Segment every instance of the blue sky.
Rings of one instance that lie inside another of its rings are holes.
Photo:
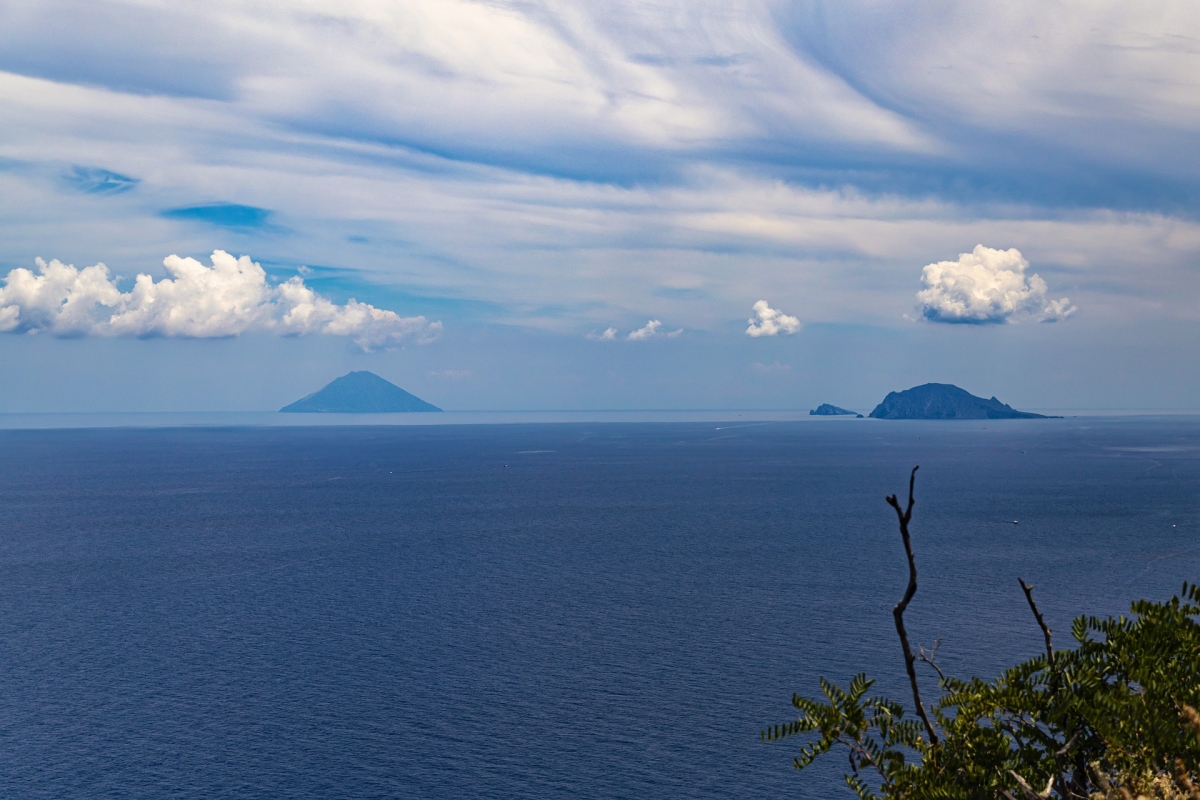
[[[179,4],[51,0],[0,7],[0,374],[0,411],[249,410],[277,408],[351,369],[370,369],[446,409],[805,408],[824,402],[867,410],[888,391],[935,379],[1030,408],[1200,408],[1200,331],[1200,13],[1192,4],[788,2],[286,2]],[[776,322],[761,336],[760,300]]]

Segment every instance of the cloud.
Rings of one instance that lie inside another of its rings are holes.
[[[602,332],[598,334],[594,332],[587,334],[586,339],[593,341],[615,341],[617,334],[617,329],[614,327],[608,327]]]
[[[787,315],[780,310],[771,308],[766,300],[758,300],[752,308],[757,320],[753,318],[748,320],[749,324],[745,334],[752,337],[775,336],[781,333],[793,334],[799,331],[801,327],[800,321],[796,317]]]
[[[206,255],[217,230],[238,248],[273,262],[370,269],[368,280],[403,295],[457,304],[462,316],[555,330],[575,338],[618,321],[666,317],[690,330],[717,325],[750,296],[782,298],[802,278],[806,301],[825,321],[896,325],[895,299],[920,289],[905,270],[971,242],[1017,242],[1032,255],[1076,270],[1070,297],[1096,320],[1103,314],[1191,320],[1200,306],[1200,283],[1191,278],[1200,248],[1200,163],[1177,158],[1200,140],[1200,96],[1174,36],[1200,32],[1200,17],[1168,23],[1146,11],[1090,11],[1019,3],[1000,14],[927,14],[922,25],[901,25],[900,10],[850,0],[814,18],[804,4],[468,3],[412,0],[401,14],[388,4],[310,2],[303,13],[278,0],[249,5],[85,4],[76,0],[44,0],[0,32],[3,157],[29,166],[0,171],[0,262],[24,265],[37,252],[121,252],[128,259],[162,259],[161,244]],[[143,180],[122,194],[90,193],[63,178],[76,163]],[[943,142],[932,154],[883,133],[899,115],[911,129]],[[108,8],[121,25],[91,25],[92,8]],[[1015,73],[999,61],[1011,45],[1023,54]],[[845,76],[845,87],[889,87],[863,96],[831,88]],[[1001,26],[1005,47],[980,48]],[[1109,63],[1121,63],[1125,81],[1107,78]],[[1151,37],[1140,46],[1122,45],[1136,31]],[[951,54],[955,69],[936,69],[935,60]],[[815,68],[833,83],[804,81]],[[1024,12],[1040,20],[1031,39]],[[843,137],[846,128],[863,132],[868,141]],[[1065,68],[1073,89],[1060,90]],[[564,260],[576,266],[563,282]]]
[[[654,337],[663,323],[659,320],[650,320],[645,326],[630,333],[627,337],[628,340],[637,341]]]
[[[288,335],[325,334],[349,337],[365,350],[410,340],[425,344],[441,335],[441,322],[430,323],[422,316],[407,318],[352,299],[340,306],[319,295],[298,276],[274,287],[267,283],[265,271],[247,256],[236,258],[219,249],[212,254],[210,267],[192,258],[171,255],[162,261],[170,277],[157,281],[147,274],[138,274],[130,292],[121,292],[104,263],[79,269],[56,260],[36,259],[37,273],[19,267],[9,272],[0,291],[0,332],[49,332],[59,336],[113,336],[205,338],[229,337],[257,329]]]
[[[659,332],[663,323],[659,320],[652,319],[648,321],[646,325],[641,328],[631,332],[626,338],[631,341],[639,341],[662,336],[666,338],[676,338],[683,333],[683,328],[667,332]]]
[[[650,175],[665,179],[684,160],[772,163],[782,174],[828,185],[873,182],[878,190],[965,197],[985,185],[990,193],[1036,203],[1050,195],[1072,207],[1094,205],[1097,190],[1109,201],[1167,209],[1183,201],[1194,208],[1196,165],[1172,156],[1196,143],[1198,107],[1193,53],[1177,43],[1198,37],[1200,19],[1184,10],[1016,2],[980,9],[961,0],[924,9],[851,0],[815,12],[805,3],[634,2],[476,3],[465,0],[412,0],[402,3],[263,0],[253,4],[97,4],[74,0],[42,0],[7,20],[0,39],[4,70],[65,85],[99,87],[151,104],[163,99],[196,106],[211,122],[188,128],[184,141],[230,152],[248,146],[247,129],[271,128],[296,149],[300,136],[327,135],[348,155],[345,143],[402,142],[460,159],[619,183]],[[115,128],[80,125],[100,146],[113,140]],[[43,115],[46,140],[55,147],[63,126]],[[175,141],[168,157],[206,151]],[[866,149],[876,168],[859,169]],[[168,172],[155,164],[145,179]]]
[[[1038,274],[1026,275],[1027,261],[1017,249],[1001,250],[988,248],[980,244],[970,253],[960,254],[958,261],[941,261],[923,267],[922,282],[925,288],[917,294],[921,312],[926,319],[935,322],[967,324],[982,324],[1012,322],[1021,317],[1028,317],[1044,322],[1054,322],[1067,318],[1077,310],[1066,297],[1055,300],[1046,298],[1047,284]]]

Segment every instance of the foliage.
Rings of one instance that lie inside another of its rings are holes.
[[[1184,584],[1180,593],[1165,602],[1134,601],[1129,617],[1075,619],[1072,632],[1076,647],[1056,651],[1028,587],[1021,583],[1046,640],[1046,653],[1012,667],[991,681],[945,677],[931,655],[921,651],[920,659],[936,670],[941,695],[920,720],[887,698],[868,694],[874,682],[859,673],[845,689],[821,678],[822,699],[792,696],[800,718],[762,731],[765,742],[805,736],[794,765],[801,770],[835,747],[848,750],[850,768],[845,780],[860,798],[973,800],[985,798],[1133,799],[1140,796],[1166,800],[1200,800],[1200,683],[1200,586]],[[907,659],[912,660],[898,605],[897,623]],[[915,592],[915,567],[911,562],[910,593]],[[901,514],[902,527],[907,534],[907,518]]]

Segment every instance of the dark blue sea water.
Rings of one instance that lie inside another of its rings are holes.
[[[792,746],[760,744],[760,727],[791,718],[791,691],[815,692],[818,675],[841,680],[866,669],[897,699],[908,699],[890,613],[907,577],[894,517],[883,495],[904,489],[910,466],[920,464],[913,532],[922,581],[909,618],[913,638],[926,646],[941,636],[941,660],[951,673],[989,673],[1042,647],[1015,578],[1029,580],[1063,643],[1073,614],[1119,612],[1134,596],[1166,597],[1184,580],[1200,580],[1200,421],[1196,417],[949,423],[842,421],[759,424],[593,424],[354,428],[0,431],[0,797],[168,797],[643,798],[842,797],[840,756],[810,773],[791,769]]]

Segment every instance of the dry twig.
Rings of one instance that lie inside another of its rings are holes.
[[[1033,585],[1027,584],[1018,576],[1019,585],[1020,584],[1026,597],[1027,601],[1044,636],[1046,652],[1049,666],[1053,667],[1054,663],[1054,653],[1052,645],[1052,631],[1046,622],[1035,602],[1032,595]]]
[[[1009,774],[1011,774],[1017,782],[1022,792],[1028,800],[1048,800],[1052,790],[1054,781],[1053,777],[1049,780],[1045,789],[1041,792],[1035,791],[1019,774],[1012,770],[1009,770]]]
[[[932,648],[927,652],[923,646],[919,646],[918,657],[921,661],[929,665],[938,674],[940,684],[944,686],[946,681],[946,677],[944,673],[936,662],[936,655],[941,643],[940,636],[935,642]]]
[[[915,474],[919,467],[914,467],[911,473],[907,507],[902,511],[896,495],[890,495],[885,500],[896,510],[909,568],[909,579],[907,588],[901,600],[893,609],[893,615],[897,631],[903,647],[906,669],[909,677],[917,713],[921,718],[928,733],[930,744],[936,747],[939,740],[920,698],[919,686],[914,664],[915,660],[909,641],[903,619],[903,614],[917,589],[917,572],[908,527],[914,503],[913,491],[915,482]]]

